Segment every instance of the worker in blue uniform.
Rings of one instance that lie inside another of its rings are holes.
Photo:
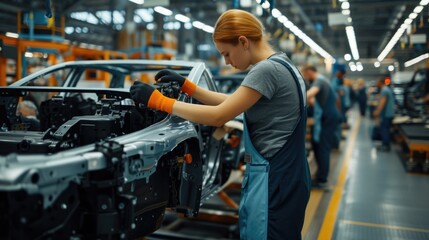
[[[380,98],[379,103],[374,113],[374,118],[379,121],[380,125],[380,134],[382,142],[381,146],[377,147],[377,150],[384,151],[390,151],[390,129],[394,115],[395,108],[393,91],[390,87],[385,85],[385,80],[386,79],[382,78],[377,81],[376,85],[380,90]]]
[[[340,99],[341,103],[341,111],[343,124],[343,128],[348,128],[347,117],[346,113],[350,106],[350,102],[349,89],[344,85],[345,75],[346,71],[344,69],[340,68],[339,70],[338,68],[335,74],[335,78],[332,81],[332,85]]]
[[[310,191],[310,176],[306,157],[305,142],[306,120],[306,96],[304,80],[297,69],[283,52],[275,52],[268,42],[262,23],[254,16],[246,11],[234,9],[224,12],[218,19],[214,28],[213,38],[216,48],[224,58],[226,63],[240,70],[251,68],[238,89],[230,95],[210,91],[195,85],[183,76],[171,70],[162,70],[154,77],[158,81],[166,82],[175,81],[181,83],[181,90],[205,105],[186,103],[166,97],[149,85],[137,82],[132,86],[130,91],[135,101],[145,104],[149,107],[162,110],[197,123],[219,127],[244,112],[244,142],[246,150],[246,168],[242,184],[242,194],[239,212],[240,239],[301,239],[301,232]]]
[[[334,90],[326,78],[322,75],[318,73],[316,67],[311,65],[305,65],[301,71],[304,79],[308,81],[311,87],[307,90],[307,98],[309,102],[315,102],[314,107],[314,124],[312,136],[312,145],[318,167],[316,177],[312,182],[312,186],[316,188],[329,189],[327,182],[328,178],[330,163],[330,154],[332,149],[339,140],[337,135],[333,134],[338,128],[342,119],[336,105],[336,96]]]

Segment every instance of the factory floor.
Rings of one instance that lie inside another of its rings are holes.
[[[321,239],[355,240],[412,239],[429,239],[429,174],[410,174],[405,170],[401,156],[402,149],[395,143],[390,152],[378,152],[375,147],[378,143],[371,140],[369,135],[373,125],[373,121],[366,117],[360,117],[357,110],[353,109],[349,113],[349,130],[343,130],[344,138],[341,142],[339,149],[332,152],[331,159],[331,170],[329,180],[331,186],[329,190],[313,189],[307,208],[305,221],[302,232],[303,239],[308,240]],[[147,239],[239,239],[236,222],[238,218],[235,203],[239,203],[240,193],[239,183],[237,181],[221,193],[227,196],[227,202],[222,195],[215,196],[202,206],[199,219],[188,219],[170,215],[165,227]],[[310,167],[312,174],[318,169],[310,153]]]
[[[378,152],[375,147],[378,143],[372,141],[369,136],[374,122],[366,117],[360,117],[356,111],[351,111],[349,117],[350,128],[346,133],[346,138],[338,152],[333,152],[333,165],[331,176],[332,189],[327,192],[319,190],[313,190],[307,213],[312,215],[306,221],[307,226],[303,229],[303,239],[327,239],[350,240],[375,239],[379,240],[386,239],[404,240],[409,239],[429,239],[429,175],[408,173],[405,169],[400,154],[402,150],[399,146],[394,144],[391,152]]]

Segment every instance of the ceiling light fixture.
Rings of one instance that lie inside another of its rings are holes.
[[[190,20],[190,18],[184,15],[180,14],[176,14],[175,17],[175,19],[184,23],[189,22]]]
[[[280,16],[279,15],[277,19],[281,23],[298,37],[312,49],[326,59],[324,60],[327,61],[331,63],[335,63],[335,59],[327,52],[322,48],[303,32],[289,20],[286,16],[282,15],[280,11],[279,10]],[[275,8],[271,11],[272,16],[279,14],[277,13],[278,9],[274,10]],[[261,0],[256,0],[257,3],[260,4]],[[267,2],[269,1],[264,1]]]
[[[346,28],[346,32],[347,36],[351,51],[352,55],[354,60],[358,60],[360,58],[355,35],[354,28],[351,26],[347,26]]]
[[[159,6],[158,6],[154,8],[155,11],[163,15],[168,16],[172,15],[172,11],[166,8]]]
[[[279,17],[278,20],[279,22],[284,23],[289,20],[288,19],[288,18],[283,15]]]
[[[205,24],[199,21],[193,21],[192,25],[196,28],[200,29],[204,29],[202,28],[206,25]]]
[[[411,66],[421,61],[429,58],[429,53],[425,53],[427,54],[423,54],[419,56],[404,63],[404,66],[407,67]]]
[[[141,4],[139,5],[144,4],[144,0],[128,0],[137,4]]]
[[[422,11],[424,7],[420,5],[421,6],[416,6],[413,11],[413,12],[418,14]]]
[[[395,67],[393,65],[389,65],[388,68],[388,70],[392,72],[393,70],[394,72]]]
[[[290,21],[288,20],[282,24],[284,25],[284,26],[289,29],[295,25]]]
[[[260,5],[265,9],[266,9],[270,8],[270,5],[269,1],[266,1]]]
[[[6,34],[4,34],[8,37],[14,38],[18,38],[19,36],[19,34],[10,32],[6,32]]]
[[[363,66],[361,65],[357,65],[356,67],[357,71],[360,71],[358,72],[363,71]]]
[[[347,61],[350,61],[351,59],[351,55],[347,53],[347,54],[344,55],[344,59]]]
[[[378,66],[379,68],[381,64],[379,63],[381,62],[376,61],[375,63],[374,61],[374,67],[378,68]]]
[[[271,13],[274,18],[278,18],[278,17],[282,16],[281,12],[276,8],[273,8],[271,12]]]
[[[348,10],[342,10],[342,14],[345,15],[350,15],[350,10],[346,9]]]
[[[358,70],[359,72],[363,70],[363,66],[361,62],[357,62],[356,65],[357,72]]]
[[[415,18],[413,18],[414,14],[418,14],[422,11],[424,6],[426,6],[429,2],[429,0],[421,0],[420,5],[415,7],[413,11],[413,12],[410,13],[408,18],[404,20],[404,23],[400,26],[396,32],[382,51],[377,58],[379,62],[383,61],[399,40],[408,27],[409,27]]]
[[[412,12],[409,16],[410,19],[415,19],[418,15],[418,14],[413,12],[413,14]]]
[[[209,33],[213,33],[214,32],[214,28],[208,25],[204,25],[202,29],[204,31],[208,32]]]
[[[341,4],[341,8],[344,9],[349,9],[350,7],[350,3],[348,2],[344,2]]]

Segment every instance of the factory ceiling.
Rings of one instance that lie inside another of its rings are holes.
[[[266,9],[259,7],[266,1],[212,0],[203,1],[195,0],[145,0],[142,5],[126,0],[68,0],[56,1],[52,0],[51,5],[55,16],[64,16],[68,31],[65,38],[71,41],[83,42],[103,46],[114,50],[118,38],[117,33],[124,30],[129,22],[134,22],[134,28],[141,29],[151,29],[155,31],[163,31],[160,22],[178,21],[172,16],[179,13],[188,17],[193,21],[199,21],[209,26],[214,26],[217,17],[226,9],[239,7],[254,13],[259,14],[276,45],[284,39],[290,39],[290,34],[297,31],[301,32],[338,61],[344,62],[344,54],[350,54],[352,61],[361,61],[364,65],[371,65],[373,69],[374,62],[382,60],[382,65],[397,62],[397,67],[402,68],[404,62],[428,52],[428,42],[426,38],[429,31],[429,12],[427,4],[423,9],[415,9],[420,4],[424,4],[426,0],[326,0],[267,0],[265,4]],[[32,10],[48,12],[47,1],[5,0],[0,2],[0,34],[8,32],[17,32],[17,15],[20,11],[22,16]],[[275,8],[282,15],[296,27],[293,32],[271,14],[269,10]],[[401,24],[405,33],[393,47],[392,51],[383,51],[397,31],[401,29]],[[168,18],[152,9],[157,5],[161,5],[171,10],[173,14]],[[348,31],[355,34],[357,52],[350,49]],[[203,32],[198,34],[193,40],[203,42],[210,38],[210,33]],[[403,25],[407,18],[412,18],[412,22],[407,27]],[[302,46],[308,46],[307,42]],[[56,17],[57,22],[61,19]]]

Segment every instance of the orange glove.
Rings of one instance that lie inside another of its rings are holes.
[[[141,103],[145,105],[150,108],[163,111],[171,114],[173,108],[174,102],[177,100],[170,98],[166,97],[160,92],[156,89],[150,85],[143,83],[137,80],[130,89],[130,92],[134,101]]]
[[[185,93],[190,96],[194,93],[197,87],[196,85],[186,78],[177,73],[173,71],[168,69],[164,69],[157,73],[155,77],[155,80],[161,82],[178,82],[181,87],[181,91]]]

